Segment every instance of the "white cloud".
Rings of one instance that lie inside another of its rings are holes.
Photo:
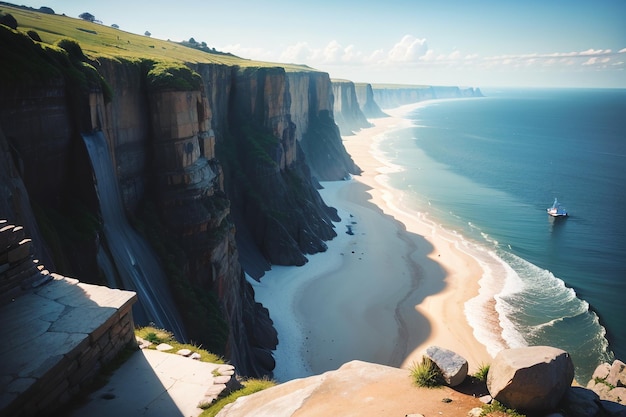
[[[358,67],[361,74],[367,72],[380,74],[398,70],[408,74],[435,74],[445,71],[485,73],[492,71],[503,73],[507,71],[523,71],[527,73],[534,71],[624,71],[624,59],[616,59],[618,55],[626,53],[626,47],[615,52],[610,49],[600,49],[592,48],[578,51],[532,52],[520,54],[503,53],[499,55],[482,56],[473,51],[463,51],[456,48],[447,51],[430,48],[425,38],[419,38],[412,35],[405,35],[397,42],[386,48],[371,50],[362,49],[352,44],[344,46],[337,40],[332,40],[323,46],[300,42],[294,43],[285,47],[280,52],[257,49],[243,48],[240,44],[218,48],[246,58],[277,62],[305,64],[333,74],[343,71],[347,73]]]
[[[426,39],[420,39],[416,38],[411,35],[405,35],[401,40],[392,47],[388,54],[389,60],[393,62],[415,62],[425,55],[428,51],[428,47],[426,43]]]
[[[312,50],[309,45],[305,42],[300,42],[296,44],[288,46],[281,54],[279,58],[279,61],[290,63],[298,63],[305,62],[312,57]]]

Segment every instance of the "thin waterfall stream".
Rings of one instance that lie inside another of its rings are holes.
[[[105,136],[100,130],[91,134],[83,134],[82,136],[90,157],[93,169],[103,222],[104,239],[101,239],[101,244],[106,245],[113,261],[103,260],[106,256],[100,252],[98,258],[102,269],[109,275],[113,273],[111,263],[116,270],[120,288],[136,291],[139,302],[132,308],[136,323],[144,325],[152,323],[159,327],[171,331],[179,341],[186,341],[186,334],[179,314],[168,287],[167,279],[155,254],[148,244],[130,225],[125,215],[111,158]],[[118,281],[115,276],[108,276],[106,281],[110,284]]]

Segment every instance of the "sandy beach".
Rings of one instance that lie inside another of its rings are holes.
[[[401,117],[420,103],[387,111],[390,117],[370,120],[376,125],[344,138],[344,144],[363,173],[349,181],[323,183],[321,194],[327,204],[337,208],[342,221],[336,225],[338,237],[331,241],[327,252],[312,256],[304,267],[275,267],[264,276],[260,283],[252,281],[258,300],[269,309],[279,335],[279,345],[275,353],[277,364],[275,374],[279,382],[335,369],[351,360],[356,359],[405,368],[420,360],[423,352],[429,345],[436,345],[456,351],[468,360],[471,372],[492,359],[485,346],[476,339],[464,313],[465,303],[478,295],[480,279],[483,273],[480,265],[460,248],[458,241],[437,226],[427,223],[419,214],[402,210],[399,194],[384,184],[384,171],[391,169],[374,156],[374,144],[385,132],[407,126],[408,121]]]

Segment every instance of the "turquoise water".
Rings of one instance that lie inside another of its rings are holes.
[[[487,98],[437,101],[427,103],[410,114],[414,127],[393,132],[379,143],[379,152],[391,163],[400,167],[401,171],[389,174],[388,184],[403,191],[403,205],[426,213],[429,218],[454,231],[483,255],[482,263],[488,272],[482,284],[493,289],[500,326],[497,333],[511,346],[547,344],[565,349],[572,354],[579,380],[586,381],[599,362],[626,357],[626,261],[626,115],[626,90],[486,90]],[[554,220],[545,213],[556,196],[570,215],[567,219]],[[476,333],[496,350],[497,344],[493,329],[484,328]],[[473,317],[475,323],[488,323],[480,317]]]

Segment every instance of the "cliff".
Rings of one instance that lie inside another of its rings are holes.
[[[355,85],[353,82],[345,80],[332,80],[332,86],[335,99],[335,120],[340,129],[342,135],[351,135],[355,131],[371,126],[366,117],[362,111],[357,97]]]
[[[468,87],[464,88],[452,86],[421,86],[401,85],[379,84],[372,85],[374,101],[383,109],[396,107],[425,100],[459,98],[482,97],[481,89]]]
[[[332,222],[338,220],[335,210],[325,205],[317,192],[318,180],[338,179],[360,172],[344,149],[333,116],[333,98],[330,80],[326,73],[254,65],[239,59],[234,63],[192,61],[188,66],[158,59],[85,55],[77,42],[36,43],[22,33],[0,26],[0,42],[7,59],[0,66],[0,150],[5,161],[0,168],[2,216],[24,225],[31,237],[42,231],[36,251],[49,268],[91,283],[119,282],[124,272],[119,265],[110,263],[114,243],[107,236],[102,211],[107,204],[96,184],[92,163],[82,139],[100,131],[105,139],[125,215],[151,246],[167,276],[169,288],[187,332],[187,338],[229,359],[242,375],[270,375],[274,365],[271,351],[278,341],[267,310],[254,301],[254,291],[245,278],[244,270],[258,279],[271,264],[302,265],[308,254],[326,250],[325,241],[336,236]],[[128,255],[127,267],[143,269],[143,260]]]
[[[389,116],[383,112],[376,101],[375,102],[374,95],[372,85],[368,83],[355,83],[355,90],[360,109],[366,118],[377,118]]]
[[[291,95],[291,110],[292,118],[297,127],[296,132],[296,138],[301,144],[314,180],[325,181],[342,180],[353,174],[358,174],[362,171],[355,164],[343,145],[339,128],[335,120],[334,109],[336,105],[332,84],[327,73],[311,72],[302,73],[288,72]]]

